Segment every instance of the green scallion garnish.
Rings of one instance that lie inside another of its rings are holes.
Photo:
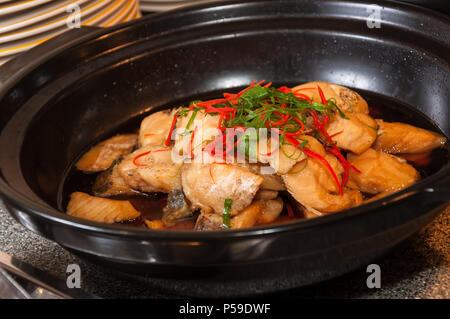
[[[222,228],[225,229],[229,229],[231,226],[231,221],[230,223],[231,215],[231,210],[232,200],[228,198],[224,200],[223,218],[223,223]]]
[[[193,113],[186,126],[185,130],[189,130],[189,129],[193,123],[197,114],[198,111],[195,108],[193,112]]]

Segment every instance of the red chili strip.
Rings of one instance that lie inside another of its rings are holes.
[[[360,174],[361,172],[358,168],[353,165],[352,163],[348,162],[351,168],[355,170],[356,172]]]
[[[236,94],[228,93],[223,93],[224,98],[228,99],[226,100],[234,99],[236,96]]]
[[[220,108],[211,108],[209,109],[215,112],[222,112],[226,113],[235,112],[235,108],[227,107],[224,107]]]
[[[318,84],[317,88],[322,102],[322,104],[327,105],[327,101],[322,90]]]
[[[270,125],[273,126],[278,126],[282,125],[285,121],[283,117],[278,121],[276,122],[271,122]]]
[[[175,115],[172,122],[170,131],[169,132],[168,136],[165,142],[165,145],[168,146],[170,145],[172,134],[175,127],[178,116],[176,115]]]
[[[228,100],[223,98],[221,99],[215,99],[207,101],[196,103],[195,104],[195,105],[200,106],[213,105],[227,102]]]
[[[136,166],[141,167],[145,167],[148,165],[144,165],[137,163],[137,161],[138,159],[151,153],[151,151],[147,151],[149,152],[145,152],[136,156],[133,160],[133,164]]]
[[[289,88],[285,86],[281,86],[283,87],[278,88],[278,91],[285,93],[289,93],[293,91]]]
[[[321,129],[325,129],[324,128],[328,122],[329,118],[328,114],[325,114],[323,122],[321,124]]]
[[[310,97],[304,94],[300,93],[294,93],[296,92],[292,93],[295,94],[293,95],[299,99],[301,99],[309,101],[312,99]]]
[[[348,163],[341,153],[340,152],[337,147],[334,147],[330,149],[325,150],[329,153],[335,156],[339,161],[343,167],[344,169],[344,175],[342,179],[341,186],[341,187],[345,187],[348,181],[349,175],[349,167]]]
[[[168,151],[172,150],[172,148],[167,148],[169,149],[164,149],[156,150],[145,152],[136,156],[133,160],[133,164],[136,166],[141,167],[145,167],[149,165],[144,165],[137,163],[137,161],[138,159],[151,153],[155,153],[159,152]]]
[[[316,112],[313,110],[307,110],[308,113],[313,117],[314,121],[314,126],[316,130],[320,130],[321,126],[321,123]]]
[[[195,133],[197,129],[197,125],[194,129],[194,130],[191,136],[190,143],[188,146],[189,146],[188,153],[190,153],[190,157],[191,159],[194,158],[193,149],[193,144]]]

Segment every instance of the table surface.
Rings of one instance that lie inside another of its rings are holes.
[[[352,273],[312,286],[293,289],[268,296],[274,296],[312,298],[450,298],[450,205],[446,210],[429,225],[410,238],[402,245],[376,262],[381,266],[381,288],[368,289],[366,285],[367,274],[365,269],[361,269]],[[66,271],[68,264],[80,264],[82,275],[82,289],[105,298],[161,298],[184,297],[178,293],[184,289],[178,289],[183,282],[172,280],[164,280],[156,278],[145,278],[145,280],[126,278],[108,269],[82,260],[66,251],[57,244],[42,237],[26,229],[9,215],[0,201],[0,250],[66,281],[67,276]]]

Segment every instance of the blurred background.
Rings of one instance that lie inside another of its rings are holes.
[[[141,17],[141,13],[138,0],[36,0],[32,1],[22,0],[0,0],[0,65],[17,55],[71,28],[79,27],[84,25],[106,27],[115,25]]]

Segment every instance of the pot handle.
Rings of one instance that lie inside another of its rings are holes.
[[[374,218],[374,223],[382,216],[382,218],[387,218],[398,225],[416,220],[427,220],[426,224],[448,208],[450,197],[450,188],[419,188],[400,195],[395,195],[391,198],[381,198],[376,201],[370,202],[365,204],[366,208],[363,210],[366,212],[372,212],[369,218]]]
[[[424,189],[419,193],[423,194],[427,201],[430,201],[439,204],[445,204],[446,202],[450,202],[450,187],[438,187],[440,188],[430,189]]]
[[[87,38],[96,32],[103,29],[103,28],[91,26],[82,26],[84,27],[72,29],[54,37],[41,44],[36,46],[25,52],[20,54],[7,62],[0,67],[0,85],[14,77],[21,75],[24,65],[39,65],[45,57],[46,60],[50,56],[54,56],[68,47],[72,46],[74,41],[79,42],[80,38],[86,37]]]
[[[400,205],[405,205],[410,209],[414,211],[432,210],[446,204],[450,204],[450,188],[448,183],[441,186],[432,187],[419,189],[412,191],[384,202],[382,206],[388,207]]]
[[[441,198],[444,202],[446,201],[450,201],[450,169],[448,165],[447,166],[444,170],[443,169],[442,176],[439,181],[436,182],[436,186],[434,186],[435,192],[435,196],[442,196]]]

